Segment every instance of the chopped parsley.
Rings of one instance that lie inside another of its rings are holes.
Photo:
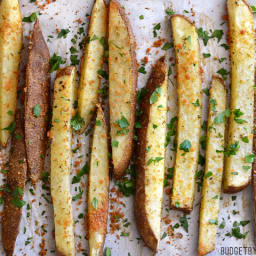
[[[157,37],[157,30],[158,32],[161,28],[161,24],[159,23],[155,25],[153,29],[153,33],[154,37]]]
[[[145,69],[145,65],[142,65],[138,70],[139,73],[146,74],[147,73]]]
[[[229,117],[230,115],[230,111],[231,110],[227,109],[226,110],[217,115],[214,119],[214,124],[219,124],[225,122],[225,118]]]
[[[253,154],[248,154],[250,155],[246,155],[245,158],[245,163],[253,163],[255,158],[255,155]]]
[[[238,124],[242,124],[246,122],[247,121],[238,117],[240,117],[245,114],[239,109],[235,109],[233,113],[234,113],[234,118],[235,122],[240,123]]]
[[[180,145],[179,149],[184,151],[185,152],[189,152],[192,146],[191,142],[190,141],[186,139],[186,140],[183,141]]]
[[[18,208],[22,208],[25,204],[26,206],[26,202],[23,200],[21,198],[23,194],[23,190],[19,187],[16,187],[13,192],[13,196],[12,194],[13,198],[10,201],[11,204]]]
[[[172,9],[168,8],[165,10],[165,11],[167,15],[171,16],[175,14],[175,13]]]
[[[70,55],[70,60],[72,65],[78,65],[79,63],[78,55]]]
[[[76,131],[80,130],[82,128],[85,123],[84,119],[78,114],[78,111],[75,115],[75,116],[72,117],[71,122],[71,127]]]
[[[211,54],[209,53],[203,53],[203,57],[206,58],[212,57],[211,56]]]
[[[209,101],[211,108],[212,111],[216,111],[216,107],[217,103],[216,100],[211,98]]]
[[[161,88],[159,85],[154,91],[150,97],[150,104],[153,104],[157,102],[159,95],[161,95]]]
[[[167,42],[163,45],[162,50],[168,51],[167,50],[173,47],[173,44],[171,43]]]
[[[80,171],[76,176],[73,176],[72,180],[72,184],[79,183],[80,181],[82,176],[89,173],[89,165],[87,161]]]
[[[16,122],[14,121],[12,122],[11,122],[9,126],[4,128],[3,129],[3,130],[7,130],[8,131],[12,134],[16,129]]]
[[[221,74],[221,76],[223,79],[224,80],[228,79],[227,78],[227,76],[229,73],[226,69],[222,68],[217,71],[217,72],[220,76]]]
[[[51,73],[59,69],[60,65],[65,63],[64,59],[63,61],[61,57],[56,55],[56,53],[54,53],[52,57],[50,59],[50,67],[51,65],[50,71]]]
[[[111,250],[110,248],[106,247],[105,246],[104,256],[111,256],[112,255]]]
[[[98,202],[97,198],[94,197],[92,201],[92,205],[95,210],[99,209],[98,208]]]
[[[233,155],[237,155],[236,154],[240,148],[239,142],[237,141],[233,143],[228,146],[224,153],[225,153],[225,155],[229,157],[229,156]]]
[[[178,119],[176,115],[175,117],[172,118],[167,126],[168,130],[167,135],[166,133],[166,138],[165,147],[166,147],[170,144],[171,140],[171,137],[175,135],[176,133],[176,127]]]
[[[66,38],[67,36],[67,34],[71,31],[68,29],[61,29],[61,30],[58,35],[57,38],[63,38],[61,37]]]
[[[108,80],[108,74],[105,70],[99,69],[97,72],[97,74],[104,78],[104,79]]]
[[[36,118],[39,118],[40,117],[41,109],[39,105],[40,104],[36,104],[33,109],[33,113]]]
[[[200,107],[200,103],[198,98],[194,103],[191,103],[196,107]]]
[[[22,21],[25,22],[31,23],[32,22],[36,21],[37,17],[37,15],[35,12],[30,15],[31,16],[24,17]]]
[[[119,142],[115,140],[113,140],[112,143],[112,147],[116,147],[117,148],[119,144]]]
[[[151,163],[155,163],[154,164],[159,162],[165,158],[161,157],[156,157],[155,158],[151,158],[147,161],[147,165],[148,167]]]
[[[180,217],[180,221],[181,225],[188,234],[188,222],[185,214],[184,216]]]

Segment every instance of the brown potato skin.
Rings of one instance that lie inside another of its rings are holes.
[[[26,72],[25,104],[25,139],[29,174],[33,185],[36,185],[37,181],[41,178],[41,174],[43,170],[47,143],[47,130],[49,117],[48,116],[50,105],[50,75],[49,71],[50,67],[49,61],[50,57],[49,51],[42,34],[38,19],[35,24],[29,47],[28,62]],[[37,103],[41,107],[40,117],[36,118],[33,113],[33,109]]]
[[[134,210],[137,227],[142,238],[146,245],[154,251],[157,251],[158,239],[154,235],[153,231],[152,231],[147,219],[145,205],[146,201],[145,194],[145,165],[146,167],[145,157],[147,138],[147,129],[149,120],[150,110],[150,98],[152,94],[157,87],[164,82],[166,75],[165,61],[165,57],[161,57],[156,63],[152,69],[152,72],[148,81],[146,87],[147,92],[145,96],[142,100],[140,110],[143,112],[139,118],[142,128],[138,129],[137,134],[138,138],[136,146],[136,156],[137,156],[135,161],[137,173],[136,182],[136,189]]]
[[[5,200],[3,213],[2,224],[2,244],[7,256],[13,255],[16,239],[19,232],[19,227],[22,214],[22,208],[17,208],[10,202],[13,198],[13,191],[18,187],[24,191],[26,179],[27,169],[26,153],[25,148],[24,132],[24,128],[23,123],[21,119],[21,113],[17,111],[16,116],[16,129],[13,135],[11,151],[10,152],[9,169],[7,175],[7,185],[11,192],[4,191],[4,200]],[[16,138],[16,134],[20,134],[18,138]]]
[[[125,171],[128,167],[129,166],[133,151],[133,143],[134,129],[136,110],[137,87],[137,81],[138,75],[137,66],[136,51],[135,53],[136,45],[136,40],[134,35],[132,29],[130,22],[125,13],[124,9],[120,4],[119,2],[115,0],[111,0],[111,3],[115,5],[119,12],[123,20],[126,25],[128,31],[130,43],[130,53],[132,60],[133,85],[133,101],[131,104],[131,113],[129,129],[129,133],[128,135],[130,143],[127,145],[127,149],[123,157],[116,166],[114,166],[113,172],[114,176],[116,179],[120,179],[125,175]]]

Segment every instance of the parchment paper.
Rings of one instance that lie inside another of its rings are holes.
[[[185,15],[195,21],[197,28],[203,27],[207,31],[218,29],[223,29],[225,33],[220,43],[215,39],[210,39],[206,48],[200,39],[202,53],[211,53],[211,57],[206,59],[202,58],[202,66],[204,70],[204,80],[203,87],[208,87],[212,75],[221,68],[230,69],[228,57],[228,52],[220,44],[226,43],[227,26],[222,17],[226,12],[226,0],[213,0],[209,1],[197,0],[120,0],[130,20],[137,42],[137,58],[139,65],[146,54],[146,49],[151,48],[148,57],[149,61],[145,67],[148,74],[139,74],[138,85],[139,89],[145,85],[151,69],[151,64],[164,54],[168,53],[172,72],[169,84],[169,119],[176,116],[176,91],[174,50],[169,48],[168,52],[152,47],[153,43],[159,38],[153,38],[153,27],[160,22],[161,26],[158,35],[167,41],[172,42],[169,18],[165,11],[169,7],[177,13]],[[82,26],[86,32],[77,38],[76,47],[81,55],[82,51],[78,45],[87,32],[88,16],[91,12],[93,0],[57,0],[47,5],[43,11],[28,0],[20,0],[21,9],[23,16],[28,16],[33,12],[37,12],[44,36],[47,41],[51,54],[55,53],[67,59],[66,65],[70,64],[69,50],[72,45],[71,40]],[[38,255],[43,247],[46,251],[46,255],[55,255],[53,216],[52,205],[50,201],[49,191],[43,188],[41,182],[32,195],[30,182],[27,183],[25,194],[27,205],[23,207],[23,216],[19,235],[16,244],[15,255],[27,255],[31,256]],[[236,194],[236,200],[232,201],[232,196],[223,194],[220,207],[219,224],[225,219],[226,227],[218,230],[216,251],[209,255],[229,255],[222,254],[221,247],[239,246],[244,247],[251,247],[252,255],[256,254],[253,239],[253,211],[252,190],[250,186],[243,191]],[[125,223],[129,222],[128,227],[123,227],[124,221],[120,219],[120,230],[110,235],[110,227],[106,239],[105,246],[111,248],[113,256],[121,255],[142,256],[154,254],[144,246],[137,231],[133,215],[133,196],[120,198],[122,203],[111,203],[115,210],[120,208],[126,219]],[[200,193],[197,192],[193,212],[187,216],[189,224],[188,234],[182,227],[174,230],[174,236],[164,235],[168,233],[168,225],[162,220],[162,230],[163,238],[160,243],[158,255],[197,255],[198,228]],[[75,232],[78,255],[87,255],[88,249],[84,218],[86,214],[86,177],[82,176],[81,184],[72,184],[73,196],[79,193],[79,185],[83,191],[82,199],[73,202],[75,225]],[[76,170],[81,168],[88,159],[89,136],[81,135],[74,135],[73,144],[73,149],[76,149],[78,144],[82,144],[73,157],[73,173],[71,177],[76,174]],[[224,235],[231,231],[234,220],[250,220],[249,224],[241,228],[241,232],[250,231],[245,239],[238,240]],[[168,216],[174,226],[183,214],[177,211],[169,210],[169,196],[165,194],[162,216]],[[24,64],[26,60],[27,37],[33,24],[24,22],[24,37],[23,64],[21,68],[20,83],[24,84]],[[166,168],[173,167],[173,160],[172,141],[166,156]],[[70,31],[65,38],[58,39],[56,29],[69,29]],[[205,121],[207,108],[207,98],[204,94],[203,115]],[[1,157],[2,162],[6,161],[5,151],[1,150]],[[46,164],[46,171],[49,171],[49,155]],[[129,233],[129,236],[116,237],[122,233]],[[39,4],[45,4],[47,0],[38,0]],[[0,244],[0,256],[5,254]],[[219,63],[218,58],[226,58],[224,62]],[[224,82],[229,89],[229,78]],[[110,192],[110,198],[115,197],[115,192]],[[256,5],[256,0],[252,0],[248,3]],[[118,188],[112,180],[111,187]],[[244,249],[240,255],[246,255]],[[4,184],[4,176],[2,175],[1,180]],[[145,19],[139,19],[142,14]],[[82,24],[77,22],[81,18]]]

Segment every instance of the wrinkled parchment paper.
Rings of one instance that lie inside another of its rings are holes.
[[[167,41],[172,42],[169,18],[165,11],[168,7],[177,13],[185,15],[195,22],[197,27],[208,31],[218,29],[223,29],[225,33],[220,43],[215,39],[210,39],[206,48],[200,39],[201,53],[210,53],[211,57],[206,59],[202,58],[202,66],[204,70],[204,80],[203,87],[209,87],[211,76],[221,68],[230,69],[228,53],[220,44],[226,43],[227,25],[221,17],[226,14],[225,0],[213,0],[209,1],[195,0],[143,0],[120,0],[130,20],[137,42],[137,60],[140,65],[146,54],[146,49],[151,48],[146,67],[147,74],[139,74],[138,85],[139,89],[145,85],[150,72],[151,66],[162,54],[168,54],[172,71],[169,84],[169,120],[176,115],[176,90],[174,48],[167,52],[151,46],[158,39],[153,37],[153,27],[160,22],[161,26],[158,35]],[[94,0],[57,0],[49,4],[42,10],[28,0],[20,0],[21,9],[23,16],[28,16],[33,12],[37,13],[40,21],[43,33],[51,53],[55,53],[66,60],[66,65],[70,64],[70,47],[75,46],[81,55],[82,51],[78,45],[82,40],[87,32],[88,22],[88,16],[91,12]],[[19,235],[16,242],[15,255],[27,255],[31,256],[38,255],[45,249],[47,255],[56,255],[54,241],[53,211],[48,190],[40,183],[35,192],[28,181],[25,192],[26,206],[23,207],[23,215]],[[218,229],[216,250],[209,255],[223,255],[220,247],[251,247],[252,253],[247,256],[255,254],[253,238],[253,217],[252,190],[250,186],[243,191],[236,194],[236,200],[232,201],[232,196],[223,194],[219,219],[219,225],[224,219],[226,224],[224,229]],[[177,211],[169,210],[169,196],[165,194],[162,217],[168,216],[172,223],[167,225],[162,220],[162,238],[157,255],[197,255],[197,247],[200,193],[196,194],[193,212],[187,216],[189,225],[188,233],[181,227],[175,230],[173,236],[166,235],[170,224],[175,225],[183,214]],[[105,247],[110,247],[114,256],[120,255],[143,256],[154,254],[144,246],[136,229],[133,214],[133,196],[129,197],[120,199],[123,204],[112,203],[111,212],[120,209],[125,216],[120,222],[120,230],[110,235],[110,227],[106,238]],[[73,202],[75,225],[75,232],[78,255],[87,255],[88,249],[84,217],[86,213],[86,176],[82,176],[81,183],[72,185],[73,196],[79,193],[79,187],[83,190],[82,199]],[[75,150],[80,143],[80,148],[74,153],[73,162],[73,172],[71,177],[76,174],[76,170],[81,168],[89,158],[88,152],[90,136],[82,135],[74,135],[73,144]],[[249,224],[241,228],[241,232],[250,231],[245,239],[239,240],[225,236],[226,233],[231,232],[233,221],[250,220]],[[21,68],[20,80],[21,86],[24,82],[24,64],[26,60],[26,50],[28,43],[27,37],[32,27],[33,23],[24,23],[24,37],[23,64]],[[174,137],[168,149],[166,157],[166,167],[169,168],[173,166],[174,155],[172,150]],[[56,29],[69,29],[70,31],[65,38],[58,39]],[[82,26],[85,32],[78,36],[76,44],[71,43],[71,40]],[[205,121],[207,108],[207,98],[204,94],[203,115]],[[1,161],[5,161],[5,150],[1,151]],[[49,172],[49,155],[45,170]],[[47,0],[38,0],[38,4],[45,4]],[[115,192],[110,192],[110,199],[115,197]],[[0,244],[0,256],[5,254]],[[230,85],[228,78],[225,83],[228,89]],[[218,58],[227,58],[220,64]],[[250,0],[250,4],[256,4],[255,0]],[[4,183],[4,178],[2,174],[0,182]],[[120,236],[121,233],[130,235],[128,236]],[[116,186],[112,181],[111,188]],[[145,19],[139,19],[142,14]],[[241,255],[246,255],[243,249]],[[200,165],[198,169],[203,169]]]

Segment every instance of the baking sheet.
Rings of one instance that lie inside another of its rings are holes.
[[[216,39],[210,39],[206,47],[200,41],[202,53],[211,53],[211,58],[206,59],[202,58],[202,66],[204,70],[204,78],[203,87],[208,87],[212,75],[221,68],[230,69],[228,53],[220,44],[226,43],[227,26],[222,17],[226,11],[225,5],[226,1],[222,0],[203,1],[199,0],[181,0],[177,1],[163,0],[120,0],[130,20],[137,42],[137,58],[139,65],[146,54],[146,49],[151,48],[150,52],[147,56],[149,61],[145,67],[148,74],[139,74],[138,85],[139,89],[145,85],[150,72],[151,66],[159,57],[167,53],[172,71],[169,84],[169,120],[176,115],[176,99],[175,63],[173,47],[167,52],[152,46],[157,39],[153,37],[153,27],[160,22],[161,26],[158,35],[167,41],[172,43],[169,18],[165,11],[169,7],[177,13],[185,15],[195,22],[197,27],[206,30],[224,29],[224,36],[219,44]],[[82,40],[87,32],[88,16],[91,12],[93,0],[61,0],[51,1],[43,10],[28,0],[20,0],[21,9],[23,16],[28,16],[33,12],[37,12],[44,36],[50,49],[51,55],[56,54],[66,59],[66,65],[70,63],[69,50],[72,45],[71,39],[79,32],[79,28],[84,28],[85,33],[79,34],[75,48],[80,49],[78,45]],[[55,255],[53,215],[49,192],[41,182],[35,192],[28,181],[26,188],[25,198],[27,205],[23,207],[23,214],[20,231],[16,244],[15,255],[40,255],[40,251],[44,255]],[[242,248],[240,255],[255,255],[253,236],[253,215],[252,190],[250,186],[243,191],[236,194],[236,200],[232,201],[232,195],[222,195],[219,223],[225,220],[226,227],[218,230],[216,250],[209,255],[229,255],[220,247],[250,247],[247,252]],[[168,235],[168,226],[180,223],[179,219],[184,214],[177,211],[169,210],[169,196],[165,193],[162,216],[168,216],[171,221],[170,225],[162,221],[162,238],[157,255],[197,255],[198,228],[200,193],[196,194],[193,213],[187,215],[189,226],[188,233],[181,227],[175,229],[173,237]],[[120,198],[119,202],[111,201],[111,212],[120,212],[124,214],[124,218],[120,220],[120,230],[111,234],[109,226],[105,246],[111,248],[113,256],[122,255],[140,256],[153,255],[151,251],[144,246],[137,231],[133,216],[133,196]],[[78,255],[87,255],[88,247],[84,217],[86,213],[86,177],[82,176],[81,184],[72,184],[72,190],[73,196],[79,193],[79,185],[83,191],[82,199],[73,202],[75,225],[75,232]],[[89,135],[75,135],[73,141],[73,149],[76,149],[78,144],[82,145],[73,156],[73,171],[71,178],[88,160]],[[241,232],[249,232],[246,239],[237,240],[233,237],[227,237],[226,233],[231,232],[233,221],[250,220],[249,224],[241,228]],[[27,37],[32,27],[32,23],[24,23],[24,38],[23,63],[21,67],[20,84],[24,84],[24,64],[26,60]],[[171,144],[168,149],[166,157],[166,168],[172,167],[174,157]],[[57,31],[61,29],[70,29],[66,38],[57,39]],[[117,186],[112,180],[110,198],[115,198]],[[207,98],[204,94],[203,109],[203,118],[206,119],[207,104]],[[1,162],[6,161],[6,152],[1,150]],[[49,1],[38,0],[39,5],[42,6]],[[46,161],[46,171],[49,171],[49,161]],[[5,254],[0,244],[0,256]],[[224,62],[219,63],[218,58],[226,58]],[[248,3],[256,5],[256,1],[252,0]],[[225,82],[229,89],[229,78]],[[4,182],[4,177],[1,173],[2,185]],[[130,236],[119,236],[123,233]],[[142,14],[145,19],[139,19]],[[80,55],[83,50],[79,50]],[[131,223],[124,226],[125,223]]]

